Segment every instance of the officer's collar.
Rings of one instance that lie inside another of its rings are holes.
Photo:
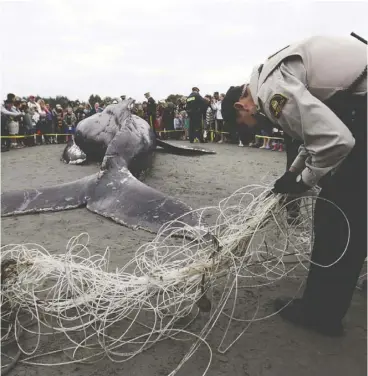
[[[257,108],[258,109],[259,109],[258,92],[259,78],[262,71],[263,65],[264,64],[262,64],[255,66],[251,74],[250,80],[249,83],[249,89],[251,93],[252,97],[253,100]]]

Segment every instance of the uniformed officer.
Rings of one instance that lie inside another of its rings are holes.
[[[147,101],[147,114],[149,121],[149,123],[153,130],[156,135],[155,123],[156,121],[156,117],[157,105],[155,101],[149,92],[148,92],[143,95],[146,97]]]
[[[253,70],[249,84],[230,88],[222,104],[223,118],[229,121],[234,120],[252,126],[264,121],[280,126],[289,136],[303,143],[297,156],[286,173],[275,182],[273,192],[285,194],[301,194],[317,184],[321,187],[320,196],[321,200],[317,200],[314,215],[314,241],[309,272],[306,287],[302,298],[293,300],[289,305],[287,299],[276,299],[275,308],[284,319],[328,335],[341,335],[343,331],[342,320],[348,310],[361,269],[367,254],[367,48],[362,42],[351,37],[337,37],[315,36],[286,47],[270,57],[266,62]],[[350,230],[350,240],[346,249],[349,231],[344,218],[329,201],[333,202],[344,212],[349,222]]]
[[[196,87],[193,87],[191,94],[187,97],[186,102],[186,110],[188,114],[189,120],[189,137],[190,143],[193,143],[195,138],[198,136],[200,140],[200,142],[204,142],[203,137],[202,128],[203,114],[204,108],[207,108],[209,101],[207,98],[203,98],[199,93],[200,90]]]

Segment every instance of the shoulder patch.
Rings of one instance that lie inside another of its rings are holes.
[[[269,109],[271,113],[274,117],[278,119],[281,116],[283,107],[284,107],[288,99],[283,95],[281,94],[274,94],[270,101]]]

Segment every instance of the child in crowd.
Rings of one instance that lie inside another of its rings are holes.
[[[64,128],[66,133],[66,134],[73,135],[74,135],[77,121],[75,114],[73,112],[72,108],[69,107],[63,119]],[[73,136],[67,136],[67,142],[71,141],[72,137]]]
[[[174,116],[174,122],[173,120],[174,129],[176,132],[172,136],[173,139],[177,139],[177,140],[181,138],[181,132],[183,129],[183,123],[182,116],[179,114],[181,113],[176,112]]]
[[[64,133],[63,124],[63,116],[64,116],[62,107],[60,104],[56,104],[56,105],[55,109],[51,112],[53,112],[53,117],[55,133],[61,136],[57,136],[56,137],[57,143],[63,143],[65,142],[65,138],[66,137],[60,135],[63,134]]]
[[[182,114],[183,125],[184,133],[183,140],[188,140],[189,138],[189,119],[188,115],[186,111],[182,111],[181,116]]]
[[[174,123],[174,130],[179,130],[183,129],[182,119],[180,114],[178,113],[175,114]]]

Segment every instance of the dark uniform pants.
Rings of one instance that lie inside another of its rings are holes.
[[[195,113],[189,114],[189,138],[190,142],[193,142],[195,138],[199,138],[201,142],[202,140],[203,142],[203,135],[201,131],[202,125],[202,115],[199,111],[199,113]]]
[[[151,127],[152,128],[155,135],[157,137],[156,129],[155,127],[156,119],[156,115],[154,114],[150,114],[148,115],[149,119],[149,123]]]
[[[353,293],[365,259],[367,255],[367,96],[358,98],[350,99],[334,108],[344,110],[334,111],[349,128],[355,139],[355,146],[334,175],[324,177],[320,183],[321,188],[320,197],[333,202],[343,211],[349,221],[350,231],[350,239],[345,253],[342,258],[331,267],[326,268],[311,264],[303,299],[311,317],[316,319],[339,323],[345,315],[350,305]],[[349,230],[344,218],[331,203],[321,200],[317,200],[314,216],[314,232],[315,238],[312,253],[311,261],[325,266],[333,263],[340,258],[347,244]]]
[[[55,131],[56,134],[64,134],[65,132],[63,127],[58,125],[57,124]],[[57,142],[58,144],[63,143],[65,143],[65,136],[57,136]]]

